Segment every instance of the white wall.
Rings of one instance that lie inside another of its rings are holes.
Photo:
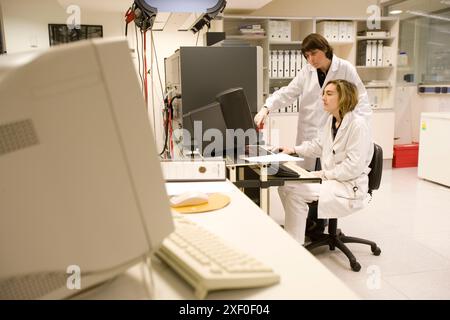
[[[368,15],[366,12],[368,6],[379,3],[377,0],[317,0],[313,1],[309,0],[274,0],[262,8],[252,12],[252,15],[261,16],[275,16],[298,17],[315,17],[319,16],[326,17],[363,17]]]
[[[396,95],[395,112],[396,116],[395,131],[394,137],[396,137],[395,144],[408,144],[412,142],[419,142],[420,134],[420,118],[422,112],[450,112],[450,97],[447,95],[419,95],[417,92],[417,85],[398,85]]]
[[[163,128],[162,111],[164,106],[163,101],[156,62],[159,68],[163,89],[165,85],[164,68],[164,59],[172,55],[181,46],[195,46],[198,38],[198,46],[203,45],[203,31],[194,35],[191,31],[185,32],[177,31],[178,24],[169,21],[163,31],[154,31],[153,33],[156,52],[157,62],[153,53],[153,67],[151,61],[152,56],[150,48],[150,32],[147,36],[147,64],[150,74],[148,79],[149,101],[149,111],[150,119],[153,119],[153,110],[155,114],[156,124],[155,134],[157,138],[158,148],[161,152],[163,144]],[[128,38],[132,47],[135,48],[134,25],[129,31]],[[153,83],[150,75],[153,74]],[[140,44],[140,40],[137,42]]]
[[[6,48],[9,54],[40,49],[49,48],[48,23],[65,23],[70,14],[66,13],[66,8],[61,5],[59,1],[55,0],[0,0],[0,5],[2,10],[5,40]],[[179,19],[173,19],[174,22],[168,22],[164,31],[154,31],[154,37],[159,69],[163,86],[165,82],[164,75],[164,58],[172,54],[181,46],[195,46],[198,34],[195,35],[191,32],[181,32],[177,31]],[[81,24],[94,24],[103,25],[103,31],[104,37],[112,37],[123,36],[125,28],[124,21],[124,13],[127,7],[120,11],[110,11],[106,12],[96,11],[81,6]],[[153,113],[156,121],[155,130],[158,147],[161,151],[163,140],[163,127],[161,118],[163,106],[163,102],[159,80],[156,71],[156,59],[154,62],[153,92],[150,78],[149,81],[149,118],[153,126]],[[137,48],[134,34],[134,23],[129,28],[128,40],[131,48]],[[147,60],[148,68],[151,69],[150,32],[148,38]],[[203,45],[203,31],[198,38],[198,45]],[[137,66],[136,50],[133,58]]]
[[[57,0],[41,0],[37,1],[29,0],[0,0],[3,16],[6,49],[8,53],[13,53],[45,48],[49,47],[48,23],[60,23],[65,24],[69,16],[66,12],[66,8],[62,7]],[[109,13],[91,11],[81,8],[81,24],[99,24],[103,25],[103,29],[104,37],[124,35],[123,13],[119,12],[107,12]]]

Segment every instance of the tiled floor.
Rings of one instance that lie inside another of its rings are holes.
[[[347,259],[343,253],[338,250],[331,252],[326,248],[319,248],[314,253],[319,260],[364,299],[450,299],[450,188],[422,180],[417,177],[417,168],[406,168],[404,169],[387,169],[383,171],[382,184],[379,190],[375,191],[373,200],[365,210],[339,220],[339,226],[345,234],[369,239],[377,242],[382,251],[381,256],[373,256],[368,246],[355,244],[349,246],[362,266],[360,273],[351,271]]]

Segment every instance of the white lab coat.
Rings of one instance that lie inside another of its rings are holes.
[[[297,129],[296,145],[300,145],[302,142],[311,140],[317,137],[320,129],[324,126],[328,117],[328,113],[323,110],[322,89],[319,84],[317,73],[317,69],[308,64],[303,67],[298,75],[286,86],[273,93],[273,95],[266,100],[265,106],[271,111],[287,106],[293,103],[295,99],[300,98]],[[331,65],[325,80],[324,85],[330,80],[343,79],[353,83],[357,86],[359,97],[355,112],[365,118],[368,123],[370,129],[370,117],[372,113],[368,99],[367,92],[354,67],[351,63],[334,55],[332,61]],[[309,170],[314,170],[315,159],[306,159],[302,166]]]
[[[301,156],[320,157],[323,170],[326,178],[320,187],[318,207],[318,218],[339,218],[350,214],[363,208],[368,194],[368,174],[370,171],[369,165],[371,161],[373,153],[373,147],[367,122],[354,111],[346,114],[338,130],[334,141],[331,128],[333,116],[329,115],[325,125],[319,137],[311,141],[304,142],[299,146],[295,147],[295,152]]]

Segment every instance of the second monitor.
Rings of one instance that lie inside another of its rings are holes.
[[[246,145],[257,144],[260,140],[260,136],[255,127],[246,96],[242,88],[232,88],[217,94],[215,103],[214,102],[183,115],[183,125],[186,130],[184,138],[186,148],[191,149],[198,148],[200,152],[205,156],[221,156],[235,152],[240,153],[244,150]]]

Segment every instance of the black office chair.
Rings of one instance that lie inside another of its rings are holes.
[[[379,256],[382,250],[375,244],[377,243],[368,240],[354,237],[345,236],[340,229],[337,229],[337,218],[333,219],[329,219],[328,234],[324,234],[324,237],[318,240],[312,242],[304,247],[310,251],[321,246],[328,245],[331,251],[338,247],[347,257],[349,259],[352,270],[356,272],[360,271],[361,266],[357,261],[355,257],[345,244],[346,243],[359,243],[369,245],[371,246],[371,250],[375,256]],[[378,145],[374,143],[374,153],[370,165],[371,170],[368,176],[369,180],[369,188],[368,192],[372,197],[372,191],[378,189],[381,181],[383,160],[383,153],[382,148]],[[309,204],[309,210],[317,210],[318,201],[316,201]]]

